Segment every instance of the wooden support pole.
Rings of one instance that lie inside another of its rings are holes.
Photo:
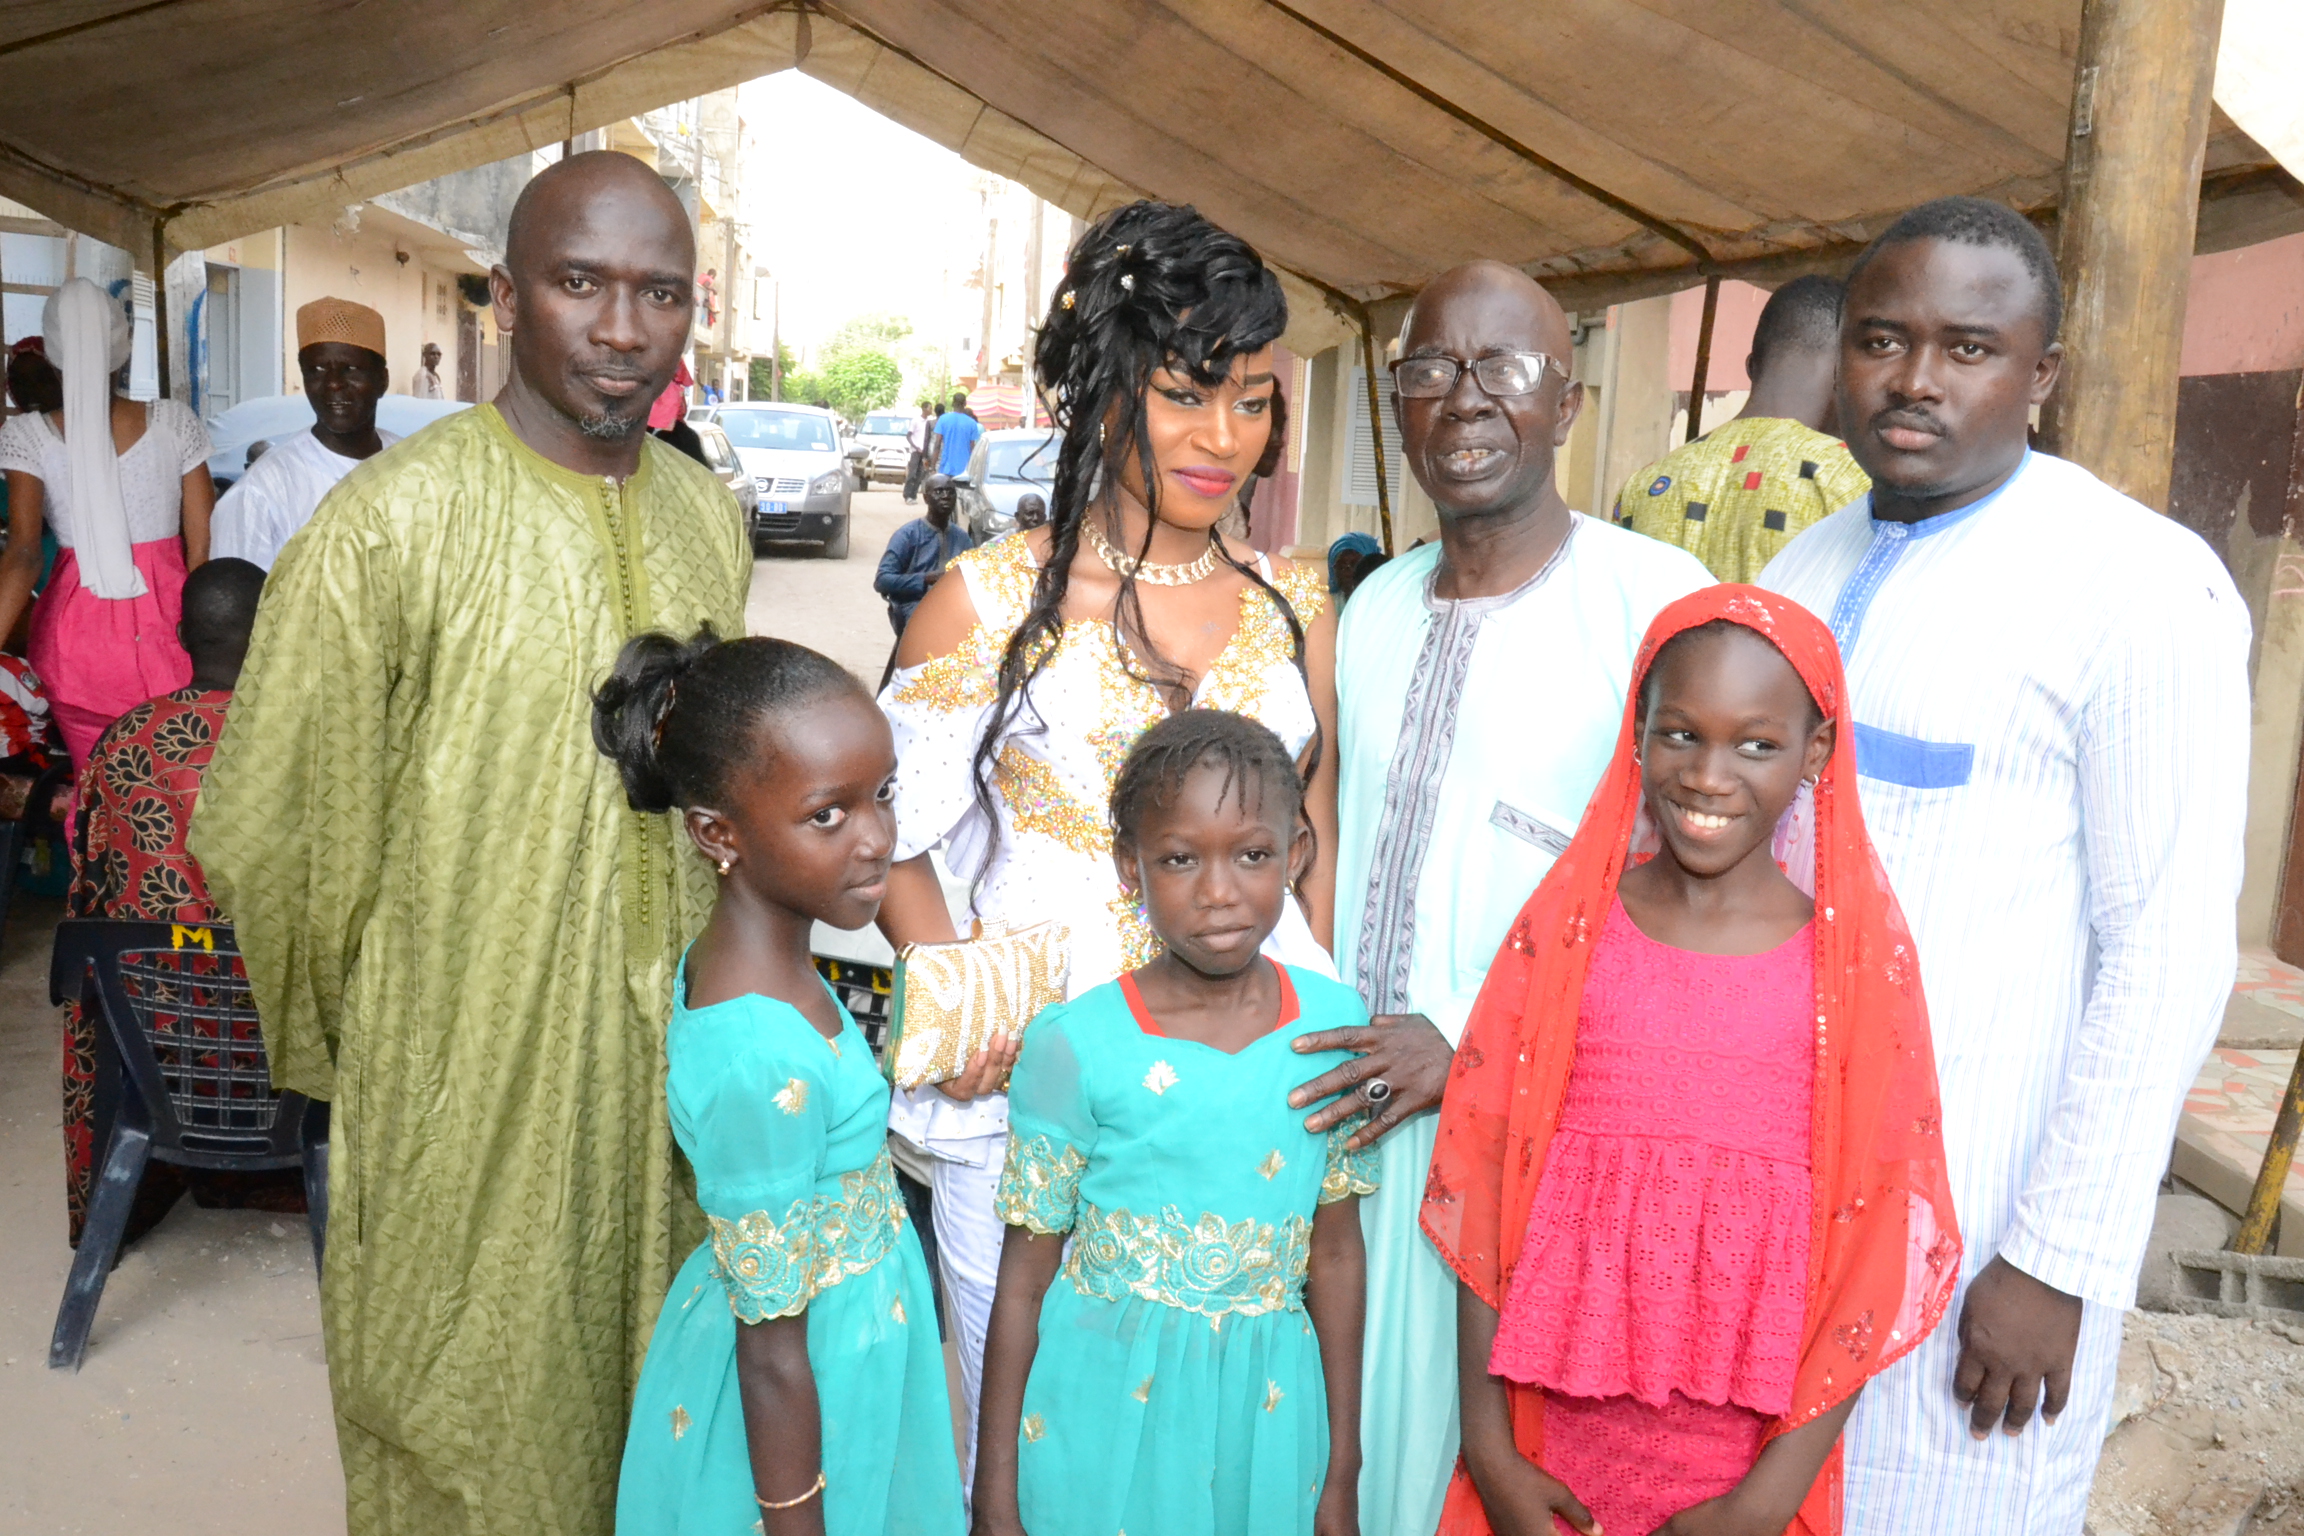
[[[1359,312],[1360,327],[1368,408],[1369,433],[1375,469],[1383,551],[1388,556],[1395,553],[1388,485],[1388,472],[1382,439],[1381,397],[1377,381],[1377,361],[1372,332],[1372,322],[1369,308],[1363,303]]]
[[[1716,273],[1706,278],[1700,325],[1687,413],[1685,441],[1692,442],[1700,436],[1702,416],[1721,278]]]
[[[2170,484],[2180,352],[2223,0],[2086,0],[2082,15],[2058,239],[2066,303],[2063,379],[2043,416],[2043,439],[2050,447],[2146,505],[2165,511]]]
[[[169,324],[166,286],[167,254],[164,219],[155,217],[152,228],[154,331],[158,396],[163,399],[171,398],[171,370]]]
[[[2250,1200],[2232,1244],[2233,1252],[2251,1255],[2266,1253],[2272,1240],[2298,1138],[2300,1125],[2304,1125],[2304,1055],[2300,1055],[2284,1094]]]

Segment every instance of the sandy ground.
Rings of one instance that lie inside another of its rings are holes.
[[[325,1536],[345,1529],[310,1247],[299,1217],[198,1209],[187,1199],[123,1257],[105,1290],[83,1369],[76,1375],[47,1369],[47,1346],[72,1254],[65,1242],[59,1095],[60,1019],[45,998],[50,933],[61,904],[20,899],[0,940],[0,1534],[19,1536],[157,1528],[203,1536]],[[757,562],[747,616],[751,629],[811,643],[875,684],[892,638],[871,578],[892,531],[915,511],[892,489],[856,496],[850,558],[842,563],[782,552]]]
[[[2304,1371],[2304,1328],[2139,1312],[2128,1316],[2117,1410],[2121,1420],[2108,1439],[2090,1507],[2089,1529],[2101,1536],[2304,1536]]]

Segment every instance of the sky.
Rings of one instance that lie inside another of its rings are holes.
[[[975,185],[984,174],[948,150],[898,125],[838,90],[796,71],[786,71],[742,85],[739,100],[746,127],[745,198],[757,264],[768,266],[781,281],[781,335],[798,352],[824,341],[846,320],[865,313],[894,312],[912,319],[918,339],[932,339],[971,312],[979,299],[959,287],[979,256],[981,218]]]

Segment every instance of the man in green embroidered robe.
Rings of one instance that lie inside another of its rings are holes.
[[[523,192],[492,288],[498,326],[513,336],[512,376],[494,402],[444,420],[366,462],[332,492],[271,573],[246,668],[196,814],[191,842],[246,955],[277,1085],[332,1101],[331,1206],[321,1305],[353,1536],[609,1536],[629,1399],[654,1312],[702,1224],[677,1173],[664,1096],[664,1037],[677,958],[711,905],[711,874],[668,817],[636,815],[589,737],[589,696],[628,637],[648,628],[740,634],[751,559],[726,488],[643,429],[689,338],[694,257],[688,220],[659,178],[631,157],[594,152],[548,168]]]

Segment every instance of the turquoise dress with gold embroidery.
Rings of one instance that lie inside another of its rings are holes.
[[[691,1011],[681,981],[668,1034],[668,1097],[674,1134],[693,1167],[711,1234],[679,1271],[654,1329],[636,1393],[617,1498],[617,1536],[745,1536],[760,1529],[735,1360],[736,1324],[806,1314],[808,1351],[819,1402],[827,1536],[959,1536],[965,1525],[944,1365],[927,1273],[884,1147],[889,1094],[865,1039],[843,1009],[841,1035],[827,1040],[792,1006],[753,993]],[[797,1488],[763,1490],[771,1499],[800,1495]]]
[[[1073,1235],[1062,1270],[1045,1295],[1019,1435],[1019,1509],[1030,1536],[1283,1536],[1311,1532],[1329,1451],[1323,1370],[1303,1291],[1315,1208],[1374,1190],[1375,1152],[1345,1153],[1349,1128],[1316,1137],[1286,1102],[1290,1089],[1347,1059],[1349,1053],[1296,1054],[1289,1043],[1304,1032],[1361,1025],[1368,1015],[1355,992],[1315,973],[1285,967],[1281,1025],[1234,1054],[1158,1033],[1126,976],[1041,1013],[1026,1032],[1010,1090],[1011,1141],[997,1204],[1005,1222],[1039,1232]]]

